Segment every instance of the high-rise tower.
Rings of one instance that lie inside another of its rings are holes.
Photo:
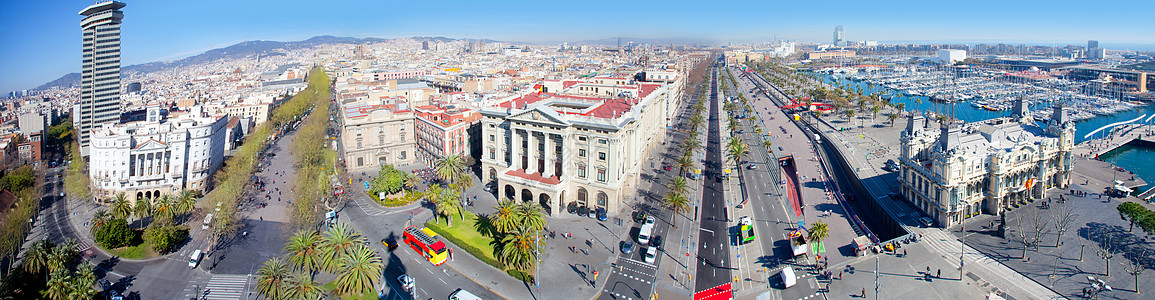
[[[843,31],[843,25],[837,25],[835,28],[833,35],[833,45],[836,46],[842,46],[844,42]]]
[[[126,6],[124,2],[108,1],[92,5],[79,12],[84,17],[81,23],[83,38],[80,100],[77,104],[78,121],[75,125],[78,132],[81,155],[87,156],[91,131],[102,124],[119,121],[120,107],[120,30],[123,13],[119,10]]]

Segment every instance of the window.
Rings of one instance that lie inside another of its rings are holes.
[[[598,155],[598,159],[602,161],[605,161],[607,157],[607,156],[606,152],[599,152]]]
[[[598,168],[597,173],[597,180],[601,182],[606,182],[606,170],[603,168]]]
[[[579,136],[578,139],[580,141],[587,141],[587,138],[584,136]]]
[[[579,149],[578,152],[578,156],[581,157],[586,157],[586,150],[584,149]]]
[[[584,165],[579,164],[578,167],[578,177],[582,178],[586,178],[586,166]]]
[[[399,159],[403,160],[406,159],[406,151],[401,151],[399,158]]]
[[[609,142],[605,139],[598,139],[598,143],[601,144],[606,144]]]
[[[402,132],[399,135],[400,140],[401,142],[405,142],[406,138],[406,133]]]
[[[357,139],[356,142],[356,148],[359,149],[363,148],[362,140],[361,139]]]
[[[492,159],[490,160],[495,159],[495,149],[491,148],[489,150],[489,158]]]
[[[357,157],[357,166],[363,166],[364,164],[364,158],[362,157]]]
[[[495,135],[491,135],[493,134],[489,135],[489,139],[491,142],[495,141]]]
[[[362,129],[357,129],[356,134],[358,136],[360,136],[362,133]]]
[[[383,135],[379,135],[379,145],[384,145],[385,143],[385,136]]]

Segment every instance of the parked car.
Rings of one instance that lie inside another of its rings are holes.
[[[931,218],[927,217],[921,217],[923,218],[919,218],[919,222],[926,228],[933,227],[934,223],[934,222]]]
[[[607,214],[604,208],[599,207],[596,211],[596,216],[599,221],[606,221],[608,218]]]
[[[621,249],[622,253],[624,253],[628,254],[632,252],[633,248],[634,245],[632,241],[623,241],[621,245]]]
[[[643,224],[647,224],[651,225],[655,223],[656,221],[656,219],[652,216],[646,216],[645,219],[645,223]]]
[[[646,219],[646,213],[643,211],[638,210],[640,211],[634,211],[632,215],[634,221],[639,223]]]
[[[662,240],[662,236],[658,235],[655,235],[650,241],[650,246],[653,247],[657,248],[661,251]]]

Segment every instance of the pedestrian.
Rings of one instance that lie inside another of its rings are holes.
[[[866,297],[866,290],[867,289],[863,288],[861,293],[861,297],[864,298]]]
[[[937,272],[936,278],[941,278],[941,269],[938,269]]]
[[[838,280],[841,280],[842,278],[843,271],[840,270],[838,277]]]
[[[928,265],[926,268],[926,273],[929,274],[930,268]]]
[[[905,248],[904,251],[903,257],[907,256],[907,251]]]

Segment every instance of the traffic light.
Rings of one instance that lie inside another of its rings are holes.
[[[595,269],[595,271],[593,271],[593,276],[594,280],[596,280],[598,275],[598,273]]]

